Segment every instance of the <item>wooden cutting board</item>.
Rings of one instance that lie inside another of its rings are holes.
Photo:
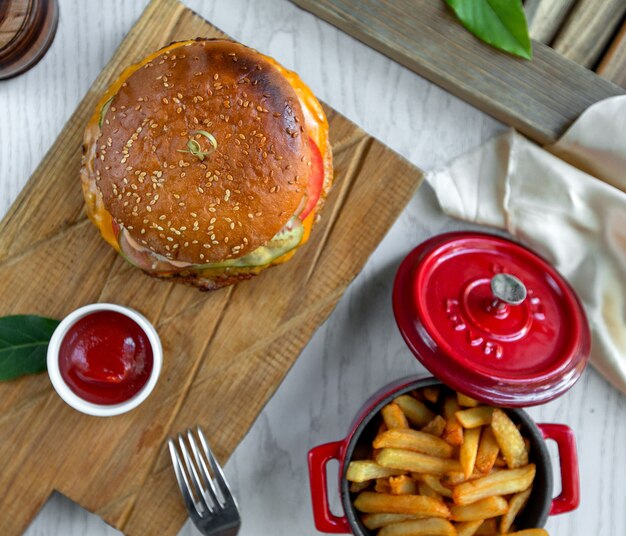
[[[533,60],[528,61],[500,52],[480,41],[463,28],[443,0],[291,0],[296,4],[309,11],[482,110],[541,144],[554,143],[574,120],[592,104],[608,97],[624,94],[626,90],[566,58],[546,45],[533,41]]]
[[[199,423],[203,426],[220,460],[225,463],[316,329],[327,317],[421,182],[420,171],[327,106],[337,181],[310,242],[288,263],[270,270],[254,280],[210,294],[150,278],[124,262],[105,244],[84,214],[79,178],[82,130],[103,90],[128,65],[170,42],[199,36],[212,37],[224,35],[176,0],[153,0],[84,98],[0,226],[0,315],[30,312],[59,318],[87,302],[118,302],[138,309],[156,325],[164,344],[164,368],[155,391],[142,406],[128,414],[108,419],[84,416],[67,407],[53,391],[46,375],[27,377],[0,386],[0,532],[4,536],[21,534],[53,490],[57,490],[129,535],[175,535],[187,517],[163,442],[168,435]]]

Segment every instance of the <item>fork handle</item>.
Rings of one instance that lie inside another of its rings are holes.
[[[316,528],[320,531],[326,533],[350,533],[351,529],[347,518],[335,516],[330,510],[328,498],[327,475],[326,466],[329,461],[335,459],[339,460],[344,445],[344,441],[338,441],[318,446],[310,450],[308,456],[308,460],[310,481],[314,520]]]

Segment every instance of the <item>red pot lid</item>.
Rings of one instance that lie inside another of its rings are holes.
[[[480,233],[450,233],[435,237],[417,247],[403,261],[396,276],[393,294],[394,314],[403,337],[414,354],[435,376],[454,389],[486,403],[503,406],[529,406],[547,402],[562,394],[576,382],[585,367],[590,352],[590,334],[585,314],[572,288],[544,259],[518,244],[496,236]]]

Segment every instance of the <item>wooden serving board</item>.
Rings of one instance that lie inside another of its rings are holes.
[[[129,535],[174,535],[187,518],[163,441],[167,436],[199,423],[203,426],[220,460],[225,463],[318,326],[326,319],[421,182],[420,171],[327,106],[337,181],[310,242],[287,264],[271,269],[254,280],[209,294],[147,277],[117,256],[85,217],[79,179],[83,128],[102,92],[126,66],[170,42],[199,36],[212,37],[224,35],[176,0],[153,0],[92,86],[0,226],[0,315],[30,312],[59,318],[82,305],[96,301],[121,303],[138,309],[156,325],[164,343],[164,368],[155,391],[143,405],[128,414],[111,418],[86,417],[67,407],[53,391],[46,374],[0,384],[0,524],[2,536],[21,534],[53,490],[57,490]]]
[[[574,120],[592,104],[608,97],[624,94],[626,90],[566,58],[546,45],[533,40],[533,61],[522,60],[496,50],[477,39],[462,27],[443,0],[291,0],[297,5],[311,12],[410,69],[514,128],[540,144],[554,143]]]

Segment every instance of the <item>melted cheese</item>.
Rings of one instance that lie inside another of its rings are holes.
[[[86,211],[92,222],[98,227],[103,238],[119,252],[120,248],[118,241],[113,232],[113,219],[105,207],[101,196],[97,190],[93,178],[95,174],[94,164],[97,138],[101,135],[99,125],[101,112],[104,106],[119,90],[124,82],[136,71],[165,52],[195,42],[191,40],[172,44],[146,57],[138,63],[127,67],[116,81],[105,91],[97,105],[95,111],[87,125],[85,133],[85,143],[87,147],[84,163],[85,170],[81,170],[83,191],[86,202]],[[332,179],[332,155],[330,150],[328,121],[319,102],[308,87],[297,74],[284,68],[272,58],[261,55],[288,80],[300,100],[305,120],[306,133],[315,142],[323,156],[325,177],[325,187]],[[317,206],[303,222],[304,232],[300,246],[309,239],[317,211]],[[296,252],[297,248],[272,261],[271,265],[281,264],[289,260]]]

